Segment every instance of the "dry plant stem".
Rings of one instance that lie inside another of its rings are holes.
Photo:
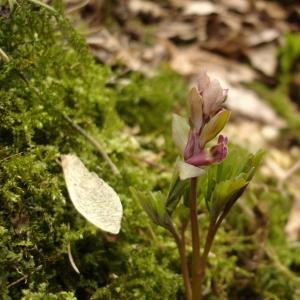
[[[202,299],[202,295],[201,282],[202,281],[201,276],[202,276],[200,266],[201,268],[200,246],[199,233],[198,222],[197,215],[198,217],[197,208],[197,178],[191,178],[190,185],[189,205],[190,209],[190,216],[192,235],[192,294],[193,300],[198,300]]]
[[[85,137],[99,152],[102,156],[105,161],[107,162],[111,169],[114,175],[120,175],[120,173],[118,169],[114,163],[112,161],[103,148],[96,140],[85,131],[71,119],[65,114],[63,114],[64,118],[71,124],[74,129],[75,129]]]
[[[181,239],[175,231],[171,231],[172,234],[176,242],[179,253],[180,258],[181,270],[184,283],[184,285],[186,297],[187,300],[192,300],[192,291],[190,282],[190,278],[188,268],[187,260],[186,256],[185,243],[185,239],[183,238]]]

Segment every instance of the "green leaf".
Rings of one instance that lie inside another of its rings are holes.
[[[249,181],[252,179],[264,156],[265,155],[265,151],[264,150],[260,150],[255,154],[250,156],[247,163],[252,167],[250,168],[249,168],[246,177],[247,175],[246,179]],[[243,171],[245,172],[244,169]]]
[[[185,118],[182,117],[176,114],[173,114],[172,125],[172,135],[175,146],[177,147],[181,155],[182,155],[185,149],[186,145],[188,141],[188,137],[190,128]]]
[[[188,181],[184,180],[185,181],[180,180],[179,175],[177,170],[175,170],[171,183],[168,195],[165,204],[166,209],[170,216],[172,215],[178,204],[188,185]]]
[[[229,145],[229,153],[225,160],[220,164],[211,166],[207,168],[206,181],[202,177],[201,180],[203,180],[202,186],[207,186],[203,193],[208,208],[211,212],[211,218],[215,220],[222,211],[229,210],[237,199],[241,196],[247,186],[254,175],[265,153],[264,151],[259,151],[255,154],[251,154],[247,150],[235,145]],[[238,188],[240,183],[242,188],[238,189]]]
[[[216,115],[212,118],[210,120],[203,129],[200,138],[201,147],[202,147],[208,142],[217,136],[219,132],[223,129],[227,122],[229,118],[230,114],[230,112],[226,110],[222,110]]]
[[[13,10],[15,3],[16,5],[16,0],[8,0],[9,5],[11,12]]]
[[[212,202],[211,206],[210,217],[213,222],[215,222],[224,210],[227,205],[231,204],[230,208],[231,207],[245,189],[249,182],[244,179],[240,179],[236,180],[228,180],[218,183],[216,186],[212,196]]]
[[[173,228],[172,223],[170,217],[167,212],[165,206],[165,202],[163,198],[163,196],[161,192],[142,192],[137,190],[132,187],[130,187],[130,191],[133,197],[137,202],[141,204],[142,207],[146,213],[153,223],[160,226],[165,228],[170,231]]]

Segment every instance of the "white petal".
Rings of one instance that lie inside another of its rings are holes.
[[[184,151],[188,141],[188,137],[190,128],[185,118],[182,117],[176,114],[173,114],[172,123],[172,135],[175,146],[177,147],[180,152],[181,155]]]
[[[188,97],[188,101],[190,112],[191,120],[194,127],[197,131],[200,130],[202,123],[203,115],[202,117],[203,109],[203,104],[202,97],[198,92],[196,88],[197,87],[193,87],[189,93]]]
[[[102,230],[115,234],[119,233],[123,211],[122,205],[119,197],[113,189],[93,172],[89,172],[88,170],[76,155],[62,155],[61,158],[64,175],[69,195],[77,211],[85,217],[90,222]]]
[[[205,114],[208,115],[210,114],[211,110],[215,103],[223,94],[223,90],[218,80],[212,80],[210,84],[207,89],[204,90],[203,95],[203,99],[204,105],[203,103],[204,108],[203,109]]]
[[[206,172],[202,169],[194,166],[184,162],[185,161],[178,161],[177,163],[177,167],[179,171],[179,176],[181,180],[184,180],[190,178],[198,177],[204,174]]]

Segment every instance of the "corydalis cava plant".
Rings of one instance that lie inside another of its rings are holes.
[[[167,229],[174,238],[179,252],[180,262],[186,297],[189,300],[197,300],[202,299],[202,288],[208,256],[210,250],[217,231],[222,222],[229,212],[233,205],[243,193],[254,175],[263,155],[261,150],[254,155],[239,147],[231,146],[229,153],[227,147],[228,139],[223,135],[219,135],[229,119],[230,112],[223,107],[228,91],[222,88],[217,80],[210,80],[206,73],[201,73],[198,79],[197,85],[190,90],[188,97],[189,117],[188,121],[177,115],[173,115],[172,132],[174,142],[180,153],[180,157],[177,161],[169,191],[165,196],[162,192],[141,192],[131,188],[133,196],[139,201],[148,215],[154,223]],[[200,235],[205,239],[200,240],[198,219],[199,207],[198,199],[205,199],[208,212],[209,226],[207,232]],[[188,262],[186,250],[186,232],[189,227],[191,229],[192,245],[192,261]],[[212,146],[208,145],[218,136],[217,141]],[[176,218],[175,210],[180,212]],[[199,189],[197,189],[197,181],[199,181]]]

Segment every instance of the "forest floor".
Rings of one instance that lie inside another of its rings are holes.
[[[232,0],[198,1],[171,0],[165,1],[134,0],[110,1],[59,0],[46,2],[60,10],[65,5],[64,13],[71,22],[72,26],[60,15],[36,1],[9,1],[0,8],[0,69],[0,298],[30,300],[112,299],[151,300],[184,299],[176,246],[167,233],[153,225],[134,201],[128,187],[152,191],[167,191],[177,153],[171,140],[171,116],[174,111],[186,116],[186,98],[188,87],[194,84],[200,71],[205,70],[230,91],[226,105],[233,112],[225,132],[231,143],[239,145],[252,152],[263,149],[267,152],[263,163],[254,181],[226,219],[219,232],[211,252],[204,290],[206,299],[239,299],[243,300],[300,299],[300,103],[300,6],[298,1]],[[94,171],[112,186],[120,196],[124,209],[121,233],[113,237],[98,230],[77,213],[69,199],[59,161],[60,154],[76,153],[89,169]],[[94,144],[87,141],[86,133],[100,143],[122,175],[117,177]],[[201,213],[200,230],[206,229],[207,221]],[[207,208],[201,202],[201,211]],[[74,271],[74,262],[80,272]]]

